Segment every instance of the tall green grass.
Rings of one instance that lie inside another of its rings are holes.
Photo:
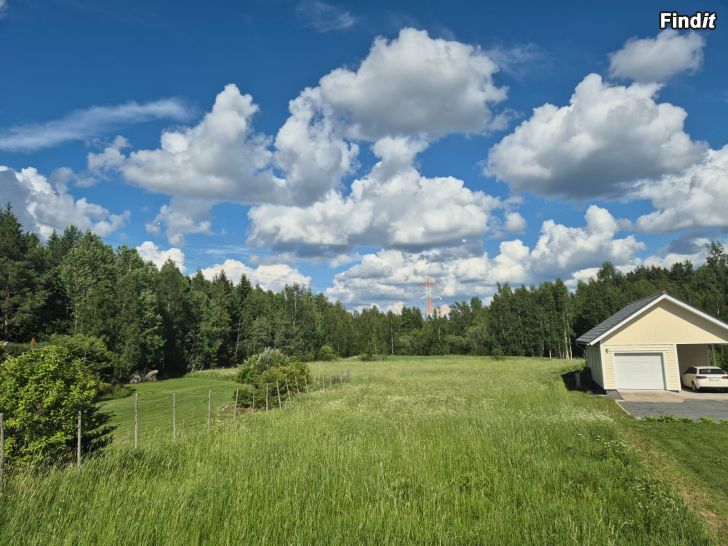
[[[173,444],[164,433],[137,452],[122,446],[77,468],[13,476],[0,503],[0,540],[6,544],[576,544],[710,544],[705,527],[649,470],[644,460],[623,441],[614,410],[604,402],[566,391],[559,376],[570,364],[558,361],[463,359],[402,359],[369,363],[346,362],[352,373],[352,383],[304,396],[280,410],[218,420],[214,431],[191,432]],[[313,372],[339,371],[341,363],[315,365]]]

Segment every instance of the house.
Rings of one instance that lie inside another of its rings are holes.
[[[680,376],[689,367],[711,364],[714,345],[728,343],[728,325],[665,292],[634,301],[575,340],[583,346],[587,365],[591,370],[593,380],[606,391],[631,389],[680,391],[681,387]]]

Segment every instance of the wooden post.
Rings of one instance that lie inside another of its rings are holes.
[[[0,413],[0,494],[3,490],[4,481],[4,469],[5,449],[4,442],[5,442],[4,419],[3,413]]]
[[[279,382],[277,380],[276,384],[277,388],[277,394],[279,406],[279,409],[282,408],[282,404],[280,394]]]
[[[134,406],[134,449],[138,449],[138,393],[135,393]]]
[[[285,382],[286,384],[288,401],[290,402],[291,400],[291,395],[289,383],[286,377]]]
[[[307,379],[304,375],[305,389],[305,390],[308,395],[309,391],[309,390],[307,382]]]
[[[176,440],[176,393],[172,393],[172,431],[173,441]]]
[[[236,389],[235,397],[234,414],[234,420],[236,420],[237,416],[238,403],[239,395],[239,389]]]
[[[77,437],[77,466],[81,466],[81,458],[82,458],[81,454],[82,432],[82,412],[78,411]]]
[[[295,378],[296,386],[297,390],[297,394],[301,395],[300,394],[299,382],[298,381],[296,376]]]
[[[255,396],[256,390],[254,385],[253,384],[252,395],[252,408],[254,411],[255,407]]]
[[[269,387],[267,383],[265,385],[265,411],[268,411],[269,407],[269,399],[268,395]]]
[[[212,412],[211,397],[211,390],[208,390],[208,414],[207,423],[208,431],[211,427]]]

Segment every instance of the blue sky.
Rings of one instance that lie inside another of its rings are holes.
[[[584,2],[539,3],[405,2],[165,2],[49,0],[6,0],[0,13],[0,65],[0,195],[11,202],[27,227],[44,236],[71,223],[96,231],[110,243],[131,245],[157,264],[170,257],[191,273],[200,268],[210,277],[222,269],[235,278],[244,273],[267,288],[300,281],[354,308],[376,303],[386,308],[419,302],[420,283],[432,276],[445,303],[475,295],[488,298],[498,282],[531,283],[560,276],[573,286],[607,258],[623,269],[701,259],[707,239],[723,240],[728,223],[721,206],[728,193],[728,87],[725,72],[728,37],[720,22],[727,2],[710,3],[718,12],[718,30],[659,32],[656,3],[615,2],[601,11]],[[693,2],[677,2],[670,8],[685,14],[700,8]]]

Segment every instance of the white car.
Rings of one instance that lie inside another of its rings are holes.
[[[689,387],[695,392],[709,388],[720,389],[728,391],[728,373],[721,368],[713,366],[707,366],[705,367],[689,367],[682,375],[682,382],[684,386]]]

